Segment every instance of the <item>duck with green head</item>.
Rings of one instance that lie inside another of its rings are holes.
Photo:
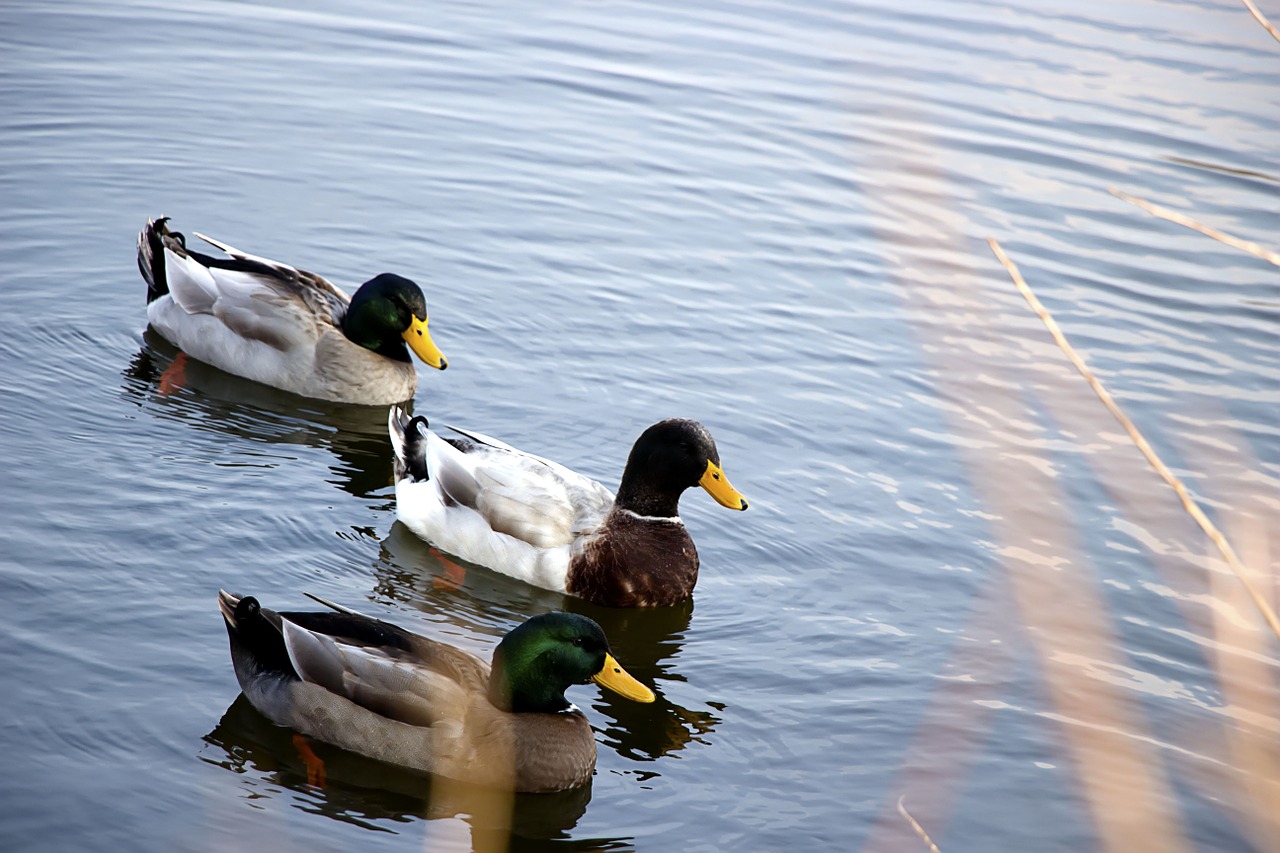
[[[161,336],[190,356],[230,373],[304,396],[344,403],[384,405],[412,398],[418,381],[409,352],[441,371],[448,363],[430,337],[424,293],[412,280],[387,272],[365,282],[352,297],[322,277],[273,260],[254,256],[202,235],[195,235],[226,253],[230,258],[211,257],[188,248],[183,234],[169,230],[167,216],[149,221],[138,237],[138,266],[148,286],[148,320]]]
[[[491,666],[467,652],[322,600],[334,612],[275,612],[262,607],[255,598],[219,591],[219,604],[228,632],[234,668],[242,691],[253,705],[275,723],[368,757],[466,782],[528,792],[565,790],[589,782],[596,762],[596,743],[586,716],[566,699],[565,692],[571,685],[595,682],[637,702],[653,702],[653,692],[626,673],[613,657],[603,631],[591,618],[558,611],[535,616],[510,631],[495,648]]]

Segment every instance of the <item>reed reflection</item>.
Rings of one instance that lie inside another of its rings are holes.
[[[347,405],[300,397],[229,374],[186,356],[149,328],[143,333],[144,344],[123,372],[122,394],[156,417],[180,421],[203,431],[217,432],[272,445],[296,445],[325,449],[337,458],[330,468],[333,484],[356,497],[368,498],[385,489],[391,478],[391,453],[384,408]]]
[[[398,521],[381,543],[380,559],[375,565],[374,598],[398,602],[428,614],[433,620],[462,628],[470,635],[488,635],[496,640],[529,616],[551,610],[563,610],[589,616],[602,626],[615,656],[635,678],[652,687],[658,695],[655,703],[642,705],[608,696],[606,691],[598,691],[592,696],[593,724],[604,737],[602,743],[632,761],[652,762],[704,739],[722,720],[709,711],[682,707],[663,696],[663,682],[685,682],[673,663],[682,650],[694,610],[692,599],[670,607],[644,608],[606,608],[570,596],[534,587],[487,569],[457,560],[424,542]],[[490,650],[472,642],[468,649],[485,657]],[[450,642],[466,646],[451,636]]]

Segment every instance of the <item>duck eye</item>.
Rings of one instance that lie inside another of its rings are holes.
[[[581,637],[575,637],[572,642],[574,646],[578,647],[582,647],[584,644],[584,639]]]

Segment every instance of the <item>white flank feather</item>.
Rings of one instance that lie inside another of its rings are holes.
[[[416,482],[403,474],[404,444],[393,421],[390,431],[397,458],[401,460],[396,487],[398,518],[416,534],[449,553],[547,589],[564,592],[572,551],[579,536],[598,527],[611,507],[614,496],[600,484],[561,465],[521,451],[485,435],[453,428],[474,443],[465,452],[427,430],[426,457],[429,480]]]

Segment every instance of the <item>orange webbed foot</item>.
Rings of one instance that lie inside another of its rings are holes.
[[[456,590],[461,588],[465,581],[466,569],[448,558],[436,548],[430,547],[430,551],[442,564],[444,568],[444,574],[433,577],[432,582],[432,588]]]
[[[293,734],[292,741],[307,770],[307,781],[308,785],[319,788],[324,788],[326,780],[326,773],[323,760],[315,754],[306,738],[300,734]]]
[[[163,396],[168,396],[184,387],[187,381],[186,370],[186,364],[188,357],[185,353],[180,352],[173,361],[164,371],[159,379],[159,393]]]

